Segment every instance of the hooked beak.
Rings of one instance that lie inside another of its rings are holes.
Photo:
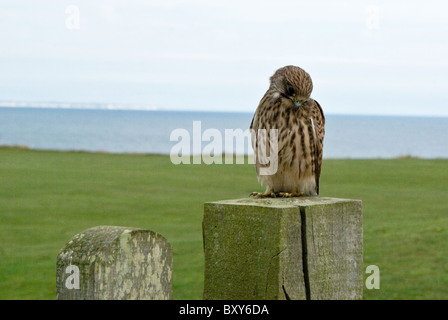
[[[296,108],[298,109],[300,108],[310,100],[308,99],[304,100],[301,100],[297,101],[293,100],[293,102]]]

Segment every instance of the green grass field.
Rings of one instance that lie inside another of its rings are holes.
[[[204,202],[247,197],[250,191],[264,191],[257,181],[253,165],[173,165],[168,156],[148,155],[120,155],[95,153],[35,151],[0,147],[0,299],[55,299],[55,280],[56,258],[60,248],[75,234],[93,226],[112,225],[151,229],[164,235],[172,245],[174,254],[174,299],[201,299],[203,283],[202,219]],[[364,290],[364,299],[448,299],[448,160],[427,160],[405,158],[389,160],[324,160],[321,181],[321,196],[363,200],[364,228],[364,265],[378,265],[381,273],[381,286],[379,290]]]

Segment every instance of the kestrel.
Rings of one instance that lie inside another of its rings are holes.
[[[259,197],[276,197],[315,196],[319,194],[319,184],[322,162],[325,119],[322,109],[318,102],[310,98],[313,87],[313,83],[309,74],[301,68],[294,66],[286,66],[277,70],[270,79],[270,86],[260,102],[256,110],[250,127],[252,134],[252,144],[255,154],[255,166],[259,181],[266,185],[265,193],[255,193],[250,194]],[[261,171],[269,165],[257,156],[261,152],[260,148],[266,148],[271,161],[277,159],[276,171],[267,174]],[[270,140],[273,136],[272,132],[277,133],[276,139]],[[278,158],[273,158],[276,148]],[[272,147],[278,141],[277,148]],[[275,128],[279,131],[271,131]]]

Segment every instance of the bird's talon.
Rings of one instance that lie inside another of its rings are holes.
[[[251,196],[252,196],[256,198],[269,198],[267,197],[275,198],[276,196],[277,195],[273,192],[262,193],[260,192],[253,192],[248,195]]]
[[[251,197],[258,198],[262,197],[263,194],[259,192],[253,192],[248,195]]]

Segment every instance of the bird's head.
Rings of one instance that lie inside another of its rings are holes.
[[[305,71],[299,67],[290,65],[282,68],[278,69],[270,79],[271,84],[270,88],[277,92],[281,95],[286,98],[291,99],[296,108],[300,108],[305,102],[309,100],[313,88],[313,84],[310,75]]]

